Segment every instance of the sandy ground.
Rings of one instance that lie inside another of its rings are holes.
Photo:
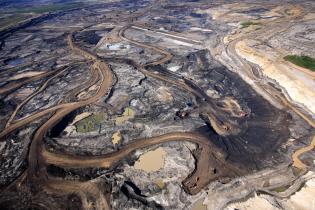
[[[204,199],[200,199],[194,203],[192,207],[192,210],[207,210],[207,206],[203,204]]]
[[[304,187],[301,190],[297,192],[287,199],[279,200],[278,201],[285,210],[314,210],[315,208],[315,179],[311,179],[306,182]],[[264,195],[255,195],[255,197],[251,198],[250,198],[244,202],[240,202],[231,204],[224,210],[232,210],[236,209],[243,210],[262,209],[267,210],[281,210],[282,208],[269,202],[270,200],[273,201],[272,197]],[[314,172],[310,172],[308,173],[312,173]]]
[[[112,136],[112,141],[113,145],[115,145],[119,143],[121,139],[121,135],[119,131],[115,132]]]
[[[161,102],[166,103],[172,103],[173,101],[173,97],[168,88],[164,87],[161,87],[156,90],[157,96],[157,97]]]
[[[287,65],[286,62],[282,62],[281,59],[277,53],[268,48],[265,48],[257,42],[253,40],[244,40],[246,41],[241,41],[236,44],[236,52],[245,59],[260,66],[265,76],[276,81],[285,89],[292,100],[300,104],[302,104],[309,110],[315,114],[315,81],[307,74],[295,68],[291,65]]]
[[[132,119],[135,115],[135,111],[132,109],[128,107],[126,108],[125,109],[122,115],[117,117],[116,116],[115,122],[117,125],[121,125],[122,124],[130,119]]]
[[[234,209],[243,210],[251,210],[255,209],[272,210],[280,210],[280,209],[274,206],[270,203],[264,198],[256,195],[256,196],[247,200],[246,202],[233,204],[226,208],[226,210],[236,210]]]
[[[292,210],[314,210],[315,208],[315,179],[312,179],[307,182],[306,183],[305,187],[304,187],[298,192],[292,196],[284,203],[285,209]]]
[[[21,90],[15,94],[16,96],[17,97],[21,100],[23,100],[31,94],[33,93],[31,92],[35,91],[31,88],[25,88]]]
[[[11,77],[9,80],[16,80],[26,77],[31,77],[45,73],[46,72],[40,71],[27,71],[29,72],[25,72],[18,74],[17,74]]]
[[[303,19],[306,20],[311,20],[315,19],[315,13],[310,13],[306,15],[306,17],[305,15]]]
[[[254,7],[254,5],[253,4],[243,3],[230,3],[232,4],[228,4],[222,5],[218,7],[214,7],[209,9],[203,10],[198,10],[197,12],[202,14],[205,13],[209,15],[215,20],[223,21],[227,21],[240,20],[240,21],[249,19],[252,17],[248,14],[235,12],[231,12],[234,10],[244,9],[248,9]]]

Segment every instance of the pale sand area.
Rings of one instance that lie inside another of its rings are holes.
[[[305,187],[304,187],[297,193],[290,197],[290,199],[285,202],[284,202],[283,206],[288,210],[314,210],[315,208],[315,179],[310,179],[312,180],[307,181]]]
[[[229,4],[223,5],[221,10],[217,11],[217,9],[216,8],[212,9],[211,7],[210,12],[211,14],[214,19],[223,20],[228,22],[239,21],[246,21],[255,20],[257,15],[253,15],[244,13],[240,13],[239,10],[247,10],[254,9],[256,5],[255,4],[241,3],[231,3],[233,4]],[[263,22],[267,22],[272,20],[277,19],[283,16],[282,11],[286,10],[286,13],[292,16],[296,16],[300,15],[301,11],[301,8],[296,6],[290,6],[283,5],[285,6],[278,6],[271,8],[268,10],[260,14],[261,17],[267,17],[267,19],[265,20],[261,19],[258,21]]]
[[[76,131],[76,127],[73,125],[76,123],[87,117],[88,117],[94,113],[86,112],[84,112],[76,116],[72,122],[66,127],[64,131],[68,133],[66,134],[70,134]]]
[[[99,87],[98,85],[93,85],[87,90],[82,92],[77,95],[77,98],[81,100],[82,99],[88,96],[89,94],[89,92],[97,90]]]
[[[148,172],[154,172],[164,167],[164,162],[166,153],[164,149],[161,147],[143,154],[139,157],[138,161],[136,161],[134,166],[136,170],[137,169],[142,170]]]
[[[240,13],[239,10],[250,10],[251,8],[255,8],[255,4],[241,3],[233,3],[229,4],[225,4],[217,7],[213,7],[209,9],[202,10],[202,9],[197,10],[198,13],[202,14],[206,14],[211,15],[212,19],[226,22],[243,21],[247,21],[254,18],[252,15],[244,13]],[[271,17],[275,16],[279,16],[279,15],[278,11],[282,9],[284,7],[276,7],[268,11],[267,11],[261,14],[262,16]]]
[[[270,203],[264,198],[256,195],[255,197],[251,198],[246,201],[241,203],[237,203],[229,205],[225,210],[236,210],[234,209],[243,210],[252,210],[256,209],[271,210],[281,210]]]
[[[211,29],[203,28],[195,27],[191,27],[190,29],[191,31],[195,31],[208,32],[212,32],[212,30]]]
[[[303,72],[295,68],[291,65],[287,65],[282,59],[282,56],[278,54],[270,48],[270,49],[266,46],[260,45],[260,43],[254,40],[246,40],[236,43],[236,52],[245,59],[260,66],[265,76],[276,81],[285,89],[292,100],[300,104],[302,104],[311,112],[315,113],[315,82],[313,78]]]
[[[306,185],[300,189],[302,190],[300,190],[287,199],[278,200],[282,207],[286,210],[314,210],[315,208],[315,180],[314,178],[309,180],[304,184]],[[246,202],[240,202],[231,204],[224,210],[235,210],[233,209],[246,210],[258,209],[269,210],[280,210],[282,209],[275,206],[277,205],[272,205],[268,200],[267,201],[268,197],[264,195],[260,196],[256,196],[245,201]],[[313,172],[309,172],[310,175]]]
[[[213,20],[219,20],[223,21],[230,17],[232,9],[233,8],[238,8],[242,5],[239,3],[235,3],[233,4],[227,4],[216,7],[215,7],[208,9],[203,10],[201,9],[197,10],[198,13],[203,14],[207,14],[211,16]],[[239,14],[246,17],[247,18],[249,18],[250,17],[245,14]]]
[[[203,204],[204,199],[202,198],[198,200],[193,204],[192,209],[193,210],[207,210],[207,206]]]
[[[29,72],[25,72],[18,74],[17,74],[9,78],[11,79],[8,80],[16,80],[27,77],[31,77],[39,75],[44,73],[46,72],[40,71],[27,71]]]
[[[70,125],[73,125],[85,118],[86,118],[93,114],[93,113],[88,112],[84,112],[80,114],[75,117],[73,121],[72,121]]]
[[[308,13],[308,14],[304,16],[303,20],[307,20],[305,21],[310,20],[311,20],[315,19],[315,13]]]
[[[121,136],[120,131],[115,132],[112,136],[112,144],[115,145],[119,143],[121,139]]]
[[[126,107],[124,110],[123,114],[120,116],[116,117],[115,121],[116,125],[120,125],[124,123],[130,119],[134,118],[135,114],[135,111],[129,107]]]
[[[166,87],[161,87],[156,90],[156,95],[159,101],[163,102],[164,103],[172,103],[173,101],[173,97],[168,88]]]
[[[32,88],[25,88],[21,89],[14,93],[14,95],[20,99],[21,100],[23,100],[33,93],[34,89]]]

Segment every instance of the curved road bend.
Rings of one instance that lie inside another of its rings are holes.
[[[80,49],[73,44],[72,37],[72,33],[68,37],[68,41],[70,48],[78,52],[86,58],[94,61],[92,68],[96,68],[101,76],[102,82],[97,92],[94,96],[82,101],[65,104],[59,105],[60,107],[53,116],[38,129],[34,135],[32,143],[30,147],[29,156],[29,171],[31,174],[36,173],[37,169],[40,171],[42,169],[37,167],[41,165],[37,162],[40,158],[37,159],[37,155],[40,155],[43,142],[42,140],[49,129],[65,116],[75,110],[79,108],[98,101],[102,97],[107,93],[108,93],[113,83],[113,76],[111,71],[107,64],[101,61],[97,60],[96,56],[92,55],[91,54]]]
[[[131,43],[138,46],[156,51],[163,55],[162,60],[155,61],[142,65],[136,64],[137,69],[144,74],[153,78],[161,80],[171,84],[173,84],[182,89],[191,93],[196,97],[200,99],[202,107],[203,105],[207,116],[209,116],[210,122],[213,127],[218,134],[223,136],[232,134],[236,134],[240,132],[239,124],[235,123],[235,119],[229,118],[229,113],[217,106],[214,99],[212,99],[203,91],[194,82],[183,77],[180,79],[173,80],[170,76],[166,76],[158,72],[152,72],[146,69],[146,68],[151,66],[163,64],[163,63],[168,61],[173,57],[170,53],[157,47],[153,46],[130,39],[125,36],[125,31],[133,25],[127,25],[122,28],[119,32],[119,37],[123,40]]]
[[[62,70],[57,73],[45,81],[35,92],[30,95],[25,99],[17,106],[7,122],[5,127],[9,127],[11,123],[15,123],[14,119],[18,111],[29,101],[44,90],[45,90],[48,85],[50,82],[52,80],[59,76],[69,69],[71,67],[65,66],[67,67],[63,67]]]
[[[223,168],[229,168],[229,172],[233,171],[237,174],[242,173],[236,168],[228,165],[224,163],[224,153],[217,148],[205,137],[196,133],[179,132],[177,133],[171,133],[156,137],[134,141],[134,142],[128,145],[118,152],[100,157],[85,157],[64,155],[51,153],[46,150],[45,149],[43,144],[39,145],[34,145],[33,149],[41,147],[40,151],[31,151],[31,154],[38,154],[38,152],[42,152],[43,157],[48,163],[63,167],[75,168],[77,167],[81,168],[92,167],[103,167],[107,168],[112,166],[131,152],[137,149],[156,144],[173,141],[190,141],[198,144],[202,151],[198,160],[198,164],[194,173],[189,177],[183,183],[188,191],[193,194],[198,192],[207,184],[212,180],[228,172]],[[42,139],[46,129],[55,120],[50,120],[36,132],[34,139]],[[80,53],[86,53],[85,51],[74,46],[73,42],[69,38],[69,46],[73,49]],[[56,117],[56,122],[59,118],[58,115],[65,115],[57,112],[52,118]],[[88,58],[94,58],[96,57],[87,53]],[[223,170],[216,168],[211,168],[215,166],[221,166]],[[34,158],[30,158],[31,162]],[[221,165],[217,163],[221,161]],[[33,164],[37,166],[41,164]]]
[[[258,80],[253,72],[252,68],[248,62],[240,56],[238,54],[235,49],[235,45],[240,41],[245,39],[256,38],[261,35],[259,31],[254,31],[253,33],[247,34],[236,39],[228,43],[227,50],[228,54],[231,55],[235,58],[240,61],[246,71],[248,77],[250,77],[254,82]],[[277,20],[273,22],[268,22],[268,25],[263,29],[269,31],[270,35],[274,36],[277,33],[283,32],[283,31],[287,30],[288,26],[291,22],[291,20],[297,21],[301,20],[307,13],[305,9],[295,16],[289,16],[283,10],[282,12],[284,16],[281,20]],[[294,104],[291,103],[283,93],[279,93],[279,91],[268,85],[260,84],[263,88],[267,89],[271,89],[271,93],[267,92],[270,96],[277,99],[278,98],[283,105],[287,107],[293,111],[307,122],[311,127],[315,128],[315,123],[312,119],[296,108]],[[301,170],[305,170],[309,167],[303,163],[299,158],[302,154],[311,150],[315,148],[315,135],[310,144],[297,150],[292,154],[293,166]],[[278,30],[275,32],[275,28]]]
[[[208,138],[198,133],[192,132],[173,132],[175,133],[170,133],[159,136],[146,138],[135,140],[125,146],[118,151],[106,155],[90,157],[91,156],[76,156],[64,154],[58,154],[50,152],[43,147],[42,150],[42,156],[47,164],[51,164],[65,168],[87,168],[91,167],[102,168],[110,168],[114,166],[125,157],[136,150],[158,144],[175,141],[186,141],[196,143],[201,151],[197,158],[196,162],[195,171],[187,178],[183,182],[185,189],[191,194],[196,194],[208,184],[219,177],[223,177],[229,174],[232,176],[237,175],[241,175],[242,171],[238,169],[231,164],[225,162],[225,153],[220,149],[210,142]]]
[[[9,92],[19,88],[24,85],[34,81],[36,81],[48,76],[52,75],[56,73],[56,74],[64,68],[66,67],[62,67],[54,71],[47,71],[35,76],[30,77],[26,78],[23,78],[16,81],[11,81],[7,84],[1,87],[0,90],[0,95],[3,94],[5,94]]]
[[[28,178],[35,183],[40,183],[50,188],[60,189],[60,186],[65,186],[54,180],[48,179],[46,168],[45,153],[42,154],[42,150],[44,146],[43,139],[48,130],[62,118],[76,109],[97,101],[100,98],[105,95],[111,87],[113,81],[112,74],[107,64],[97,59],[97,57],[75,46],[72,40],[72,35],[68,35],[68,43],[71,49],[83,55],[88,59],[94,61],[92,68],[97,69],[102,78],[102,81],[99,89],[96,94],[88,99],[78,102],[69,103],[65,104],[61,104],[43,111],[35,114],[7,127],[4,131],[1,132],[0,137],[4,137],[14,130],[55,110],[55,114],[37,130],[33,138],[30,148],[28,162],[29,160]],[[198,158],[199,165],[196,169],[194,173],[183,182],[188,191],[193,194],[198,192],[213,179],[214,179],[222,175],[221,170],[213,168],[211,167],[221,165],[217,163],[219,160],[224,161],[224,155],[220,152],[210,148],[209,141],[207,138],[199,136],[195,134],[188,135],[188,133],[176,133],[172,134],[167,134],[162,137],[153,137],[152,143],[147,145],[157,144],[162,142],[175,141],[181,139],[185,139],[197,143],[202,150]],[[137,141],[126,148],[121,152],[116,153],[117,157],[112,157],[112,163],[139,147]],[[75,186],[79,184],[75,182],[65,187],[65,188],[77,189]],[[222,168],[223,174],[230,173],[227,169],[224,171],[225,166],[223,163]],[[80,157],[75,157],[75,159],[79,160],[83,159]],[[104,200],[103,198],[99,198],[98,201]],[[101,202],[104,207],[108,206]],[[84,163],[82,167],[86,167]],[[215,157],[208,157],[212,155]]]
[[[69,47],[76,52],[84,56],[85,58],[94,62],[92,68],[96,69],[102,79],[101,84],[96,94],[88,99],[77,102],[62,104],[56,106],[35,114],[11,125],[0,133],[0,138],[4,137],[14,130],[55,110],[55,112],[35,133],[30,148],[28,160],[29,164],[28,173],[28,177],[32,182],[41,184],[51,189],[65,189],[69,191],[77,191],[77,185],[84,187],[85,183],[72,182],[65,185],[63,181],[57,181],[53,179],[49,179],[46,169],[46,164],[51,163],[57,166],[72,167],[91,167],[91,163],[96,165],[94,166],[109,167],[116,163],[131,152],[139,148],[156,144],[172,141],[190,141],[198,144],[200,150],[200,154],[196,156],[197,166],[194,172],[187,179],[183,181],[183,185],[189,193],[196,194],[206,185],[212,180],[222,176],[228,176],[232,174],[241,174],[242,172],[235,167],[224,162],[224,153],[210,143],[209,139],[197,133],[172,133],[146,139],[142,139],[129,144],[120,151],[103,157],[89,157],[89,158],[77,156],[72,157],[64,155],[48,153],[44,148],[44,144],[43,139],[48,130],[66,115],[79,108],[95,102],[105,95],[110,89],[113,83],[113,75],[107,64],[101,61],[94,55],[75,46],[72,39],[72,34],[69,34],[68,39]],[[157,65],[170,59],[172,55],[164,53],[165,57],[158,61],[152,63],[149,65]],[[104,201],[102,196],[96,200],[100,205],[109,206]],[[87,194],[92,193],[84,189]]]

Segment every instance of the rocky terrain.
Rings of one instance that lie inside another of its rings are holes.
[[[315,56],[314,15],[315,3],[311,1],[194,1],[137,1],[127,0],[123,1],[99,1],[77,2],[44,1],[35,5],[33,1],[9,1],[2,3],[0,22],[0,181],[0,209],[191,209],[195,210],[238,209],[314,209],[315,90],[314,71],[285,59],[288,54],[307,58],[311,61]],[[9,19],[18,13],[17,20]]]

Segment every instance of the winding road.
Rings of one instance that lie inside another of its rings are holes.
[[[231,58],[236,60],[240,62],[242,66],[242,70],[245,70],[246,77],[248,77],[257,84],[259,84],[260,88],[272,98],[279,101],[283,106],[290,109],[302,118],[313,128],[315,128],[315,123],[313,119],[305,114],[290,101],[287,96],[283,92],[279,92],[277,89],[270,85],[265,84],[258,81],[260,80],[253,72],[253,67],[243,58],[236,52],[236,44],[241,41],[245,39],[259,39],[268,40],[272,36],[279,33],[287,30],[291,26],[295,24],[299,21],[303,21],[303,17],[307,14],[307,9],[298,7],[299,12],[293,15],[288,15],[285,8],[281,12],[283,17],[275,20],[275,21],[272,20],[263,25],[263,29],[253,31],[249,33],[242,34],[238,37],[229,42],[227,46],[226,51]],[[315,148],[315,137],[314,135],[310,144],[295,151],[292,155],[293,166],[299,169],[303,170],[307,170],[308,166],[303,163],[299,158],[302,154],[310,151]],[[261,33],[260,30],[264,30],[264,33]]]
[[[53,115],[42,125],[37,129],[32,139],[29,151],[28,162],[27,176],[22,176],[34,185],[41,186],[45,191],[58,194],[67,193],[76,193],[81,199],[85,209],[90,209],[94,206],[86,199],[90,196],[94,197],[97,209],[109,209],[106,199],[97,185],[91,181],[86,182],[72,181],[66,181],[51,177],[47,173],[47,165],[53,165],[66,168],[86,168],[90,167],[107,168],[111,168],[125,157],[136,150],[153,145],[174,141],[189,141],[197,144],[200,152],[195,156],[196,160],[195,171],[183,181],[183,186],[188,193],[193,194],[197,193],[213,180],[219,178],[240,175],[244,172],[224,160],[226,156],[223,151],[210,142],[208,138],[200,134],[192,132],[178,132],[165,134],[165,135],[135,140],[125,146],[116,152],[102,156],[72,156],[64,154],[52,153],[45,149],[44,138],[47,132],[64,117],[78,108],[94,103],[108,95],[113,84],[113,75],[107,64],[96,56],[76,46],[73,41],[73,34],[68,34],[68,47],[93,63],[91,67],[94,78],[98,78],[101,82],[95,95],[80,101],[61,104],[37,112],[30,116],[17,121],[13,121],[15,115],[19,108],[25,104],[30,99],[45,89],[50,81],[64,72],[67,68],[62,70],[54,76],[49,79],[36,91],[24,101],[20,105],[13,114],[7,124],[7,126],[0,134],[0,138],[2,141],[13,131],[24,126],[33,121],[53,112]],[[201,93],[188,86],[184,81],[177,82],[169,79],[165,76],[152,73],[146,70],[144,66],[138,66],[140,70],[149,76],[178,85],[199,97],[203,97]],[[165,56],[160,59],[146,65],[154,66],[166,62],[172,58],[171,54],[157,48],[137,43],[139,45],[150,48]],[[92,78],[91,82],[97,81]],[[98,77],[94,76],[98,73]]]
[[[52,152],[46,149],[44,139],[49,130],[67,115],[80,108],[98,102],[102,99],[107,98],[114,84],[114,75],[107,62],[92,53],[77,46],[73,40],[73,32],[66,37],[69,48],[74,52],[84,57],[87,62],[91,62],[90,70],[91,78],[82,85],[67,93],[67,100],[50,108],[38,111],[27,117],[14,121],[16,114],[27,102],[44,90],[52,80],[66,72],[71,67],[63,67],[53,72],[49,72],[21,81],[8,84],[0,89],[0,94],[4,94],[32,81],[41,79],[45,77],[49,77],[37,90],[18,105],[8,120],[5,128],[0,134],[0,140],[5,141],[7,136],[14,131],[46,115],[51,114],[50,118],[37,129],[32,138],[29,150],[27,170],[15,183],[19,188],[26,179],[31,184],[37,186],[47,192],[62,195],[75,194],[79,196],[84,209],[102,209],[106,210],[110,208],[103,192],[96,180],[84,181],[69,181],[49,175],[47,171],[47,166],[52,165],[67,169],[102,168],[109,169],[113,168],[129,155],[137,150],[163,143],[178,141],[187,141],[197,144],[198,148],[194,157],[196,161],[195,169],[182,183],[185,190],[192,195],[197,194],[212,181],[220,178],[240,176],[246,173],[226,160],[226,153],[211,142],[209,138],[199,133],[193,132],[173,132],[158,136],[132,140],[117,151],[108,154],[96,156],[83,156],[63,154],[56,152]],[[238,112],[228,115],[233,107],[240,108],[236,101],[228,98],[225,102],[228,108],[220,108],[216,103],[217,101],[209,97],[192,81],[183,77],[179,79],[175,76],[171,77],[160,72],[151,71],[154,67],[166,63],[172,59],[172,54],[160,48],[136,41],[126,36],[126,30],[135,26],[128,24],[119,31],[119,36],[122,40],[143,48],[151,50],[161,55],[160,59],[141,65],[135,62],[131,63],[145,75],[168,83],[188,92],[198,99],[203,111],[209,117],[209,121],[216,132],[222,136],[239,133],[240,129],[234,118],[240,116]],[[292,155],[294,166],[304,169],[307,167],[298,159],[300,155],[311,150],[315,147],[315,137],[309,146],[299,149]],[[98,83],[98,88],[95,94],[81,100],[75,101],[77,95]],[[285,97],[278,95],[281,101],[306,120],[314,127],[313,123],[302,113],[289,103]],[[247,68],[249,77],[255,78],[250,65],[238,56],[238,60]],[[241,38],[230,42],[227,49],[231,54],[238,55],[235,51],[235,45]]]

